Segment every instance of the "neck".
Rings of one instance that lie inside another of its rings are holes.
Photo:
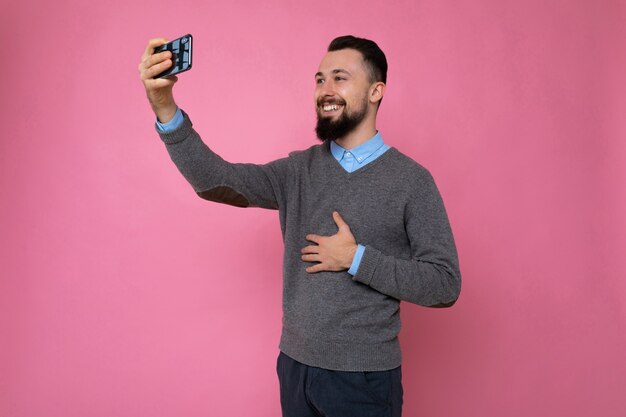
[[[375,120],[375,116],[371,117],[368,117],[351,132],[343,137],[335,140],[337,144],[345,149],[352,149],[364,143],[373,137],[377,132]]]

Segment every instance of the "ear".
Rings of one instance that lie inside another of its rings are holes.
[[[385,91],[386,87],[385,83],[381,82],[377,82],[373,84],[372,84],[370,88],[369,95],[369,101],[374,104],[378,103],[383,98]]]

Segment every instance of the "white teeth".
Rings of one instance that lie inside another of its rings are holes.
[[[328,111],[337,110],[338,108],[338,106],[334,104],[332,105],[324,105],[323,108],[324,111]]]

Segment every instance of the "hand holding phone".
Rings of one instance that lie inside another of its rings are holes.
[[[173,88],[177,80],[176,76],[161,78],[154,78],[159,74],[171,69],[173,65],[172,56],[172,52],[163,52],[155,55],[154,50],[166,44],[167,40],[163,38],[154,38],[149,40],[141,57],[141,61],[138,67],[140,78],[144,86],[149,103],[158,120],[164,123],[172,119],[178,109],[173,96]]]
[[[192,67],[192,34],[188,34],[156,48],[154,50],[153,54],[169,50],[172,54],[172,66],[154,77],[156,79],[170,76],[187,71]]]

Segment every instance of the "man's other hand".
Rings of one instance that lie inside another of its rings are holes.
[[[324,271],[340,271],[349,269],[357,249],[357,243],[348,225],[337,212],[333,212],[333,218],[338,228],[338,232],[334,235],[330,236],[321,236],[313,234],[306,235],[306,239],[317,244],[304,247],[301,251],[302,255],[302,260],[306,262],[318,262],[317,264],[306,268],[307,273],[314,273]]]

